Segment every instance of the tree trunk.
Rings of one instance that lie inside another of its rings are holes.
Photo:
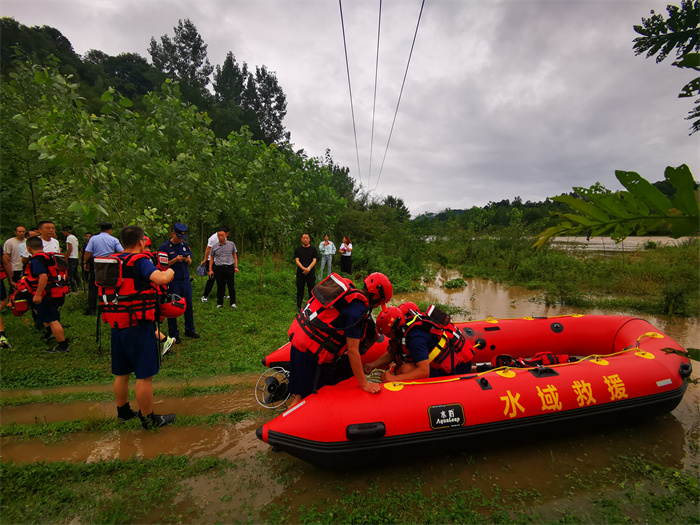
[[[266,244],[266,235],[267,229],[263,235],[263,245],[261,262],[260,267],[259,293],[260,292],[262,292],[262,284],[263,270],[265,254]]]

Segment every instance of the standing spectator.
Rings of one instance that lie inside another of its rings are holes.
[[[0,272],[1,276],[0,281],[0,313],[5,307],[8,296],[4,281],[5,274],[7,274],[8,279],[12,285],[13,281],[9,274],[12,268],[8,254],[4,252],[3,247],[0,247]],[[4,320],[0,314],[0,348],[10,348],[11,346],[5,334]]]
[[[304,296],[304,287],[308,287],[309,296],[311,299],[311,292],[315,284],[315,272],[314,268],[318,259],[318,252],[316,248],[310,245],[310,236],[305,232],[301,237],[302,245],[296,248],[294,252],[294,257],[297,267],[296,281],[297,287],[297,311],[301,314],[301,308]]]
[[[38,226],[38,227],[43,245],[43,249],[44,253],[61,253],[59,243],[56,237],[55,227],[53,221],[41,221]]]
[[[321,266],[319,278],[319,281],[324,279],[324,270],[327,266],[328,277],[332,272],[332,260],[333,256],[336,252],[336,248],[333,242],[331,241],[328,232],[324,236],[324,240],[319,244],[319,248],[318,250],[321,255]]]
[[[97,300],[98,290],[95,283],[94,266],[94,258],[106,256],[123,251],[123,248],[118,239],[112,236],[112,223],[104,222],[100,224],[100,234],[91,237],[85,249],[84,256],[84,267],[85,271],[89,272],[88,279],[88,305],[84,315],[94,315],[97,310]]]
[[[68,342],[65,337],[64,330],[60,323],[58,309],[63,301],[63,297],[53,297],[52,289],[58,289],[52,269],[56,264],[52,257],[46,255],[42,248],[42,238],[29,238],[27,242],[27,249],[32,256],[24,272],[33,296],[33,305],[36,312],[36,319],[38,323],[42,323],[56,340],[58,346],[45,350],[49,353],[59,352],[64,353],[69,351]],[[50,339],[47,332],[46,342]]]
[[[86,248],[93,234],[89,232],[85,236],[85,244],[81,253],[80,266],[81,266],[83,287],[88,283],[89,277],[89,272],[86,267],[87,262],[85,256]]]
[[[200,338],[195,329],[193,314],[192,289],[189,271],[189,266],[192,262],[192,255],[189,245],[184,241],[187,237],[188,227],[182,223],[176,223],[173,227],[170,240],[162,244],[158,251],[168,253],[170,268],[174,270],[174,277],[168,288],[169,293],[178,295],[184,298],[186,302],[185,319],[185,336],[196,339]],[[181,342],[176,318],[168,318],[169,336],[174,337],[177,344]]]
[[[217,308],[222,308],[224,300],[226,286],[228,285],[231,308],[236,308],[235,275],[238,271],[238,258],[236,246],[233,242],[226,240],[228,229],[223,226],[217,233],[217,243],[212,247],[210,252],[209,273],[209,278],[215,277],[217,285]]]
[[[66,238],[66,244],[67,248],[66,252],[68,265],[68,276],[69,286],[72,292],[76,292],[78,287],[80,284],[80,279],[78,274],[79,258],[79,245],[77,237],[71,233],[72,228],[69,226],[65,226],[62,231],[62,233]]]
[[[352,274],[352,253],[353,246],[349,236],[344,236],[343,241],[339,249],[341,256],[341,273]]]
[[[151,306],[139,310],[141,319],[134,319],[128,327],[111,328],[111,352],[112,372],[115,377],[113,389],[117,406],[118,421],[122,422],[138,416],[145,430],[164,426],[175,420],[175,414],[158,415],[153,412],[153,395],[152,378],[159,370],[158,350],[155,323],[155,303],[141,299],[143,303]],[[134,295],[143,297],[155,293],[150,284],[165,285],[173,279],[173,269],[158,271],[148,257],[140,255],[144,250],[143,229],[137,226],[126,226],[121,233],[121,238],[126,248],[119,257],[123,260],[136,257],[131,274],[123,279],[119,295]],[[138,413],[131,408],[129,402],[129,379],[132,372],[136,375],[135,397],[139,407]],[[108,309],[105,313],[108,323],[112,314]],[[133,289],[142,290],[142,294],[133,294]]]
[[[207,242],[207,247],[205,250],[204,258],[201,264],[205,266],[210,271],[210,253],[212,249],[218,242],[218,231],[224,231],[228,237],[229,229],[225,225],[211,235]],[[201,300],[203,302],[208,302],[208,296],[212,290],[216,279],[210,275],[209,275]],[[235,303],[235,297],[233,302]]]
[[[15,229],[15,236],[7,240],[4,244],[3,249],[10,259],[12,273],[7,275],[8,281],[11,287],[14,287],[16,282],[21,278],[22,272],[21,247],[26,241],[26,228],[22,226],[17,226]]]

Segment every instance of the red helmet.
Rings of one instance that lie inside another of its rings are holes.
[[[403,303],[398,307],[404,316],[410,312],[408,311],[412,311],[420,314],[420,310],[417,304],[413,302],[407,302]]]
[[[382,273],[375,272],[369,275],[364,281],[366,287],[370,294],[371,298],[372,306],[375,306],[379,304],[385,304],[390,301],[393,295],[393,287],[389,279]]]
[[[166,296],[166,301],[160,304],[160,313],[161,317],[170,318],[177,318],[185,312],[186,306],[186,300],[180,296],[175,294]]]
[[[397,329],[405,324],[405,318],[401,311],[398,307],[390,307],[380,312],[377,317],[376,326],[377,330],[382,334],[387,335],[391,332],[395,332]]]
[[[143,239],[145,248],[149,248],[151,245],[152,244],[150,238],[145,234],[144,233]]]

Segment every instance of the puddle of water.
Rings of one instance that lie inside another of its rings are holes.
[[[459,289],[444,289],[442,283],[462,276],[457,270],[443,269],[439,271],[435,282],[427,286],[426,291],[403,294],[396,294],[391,302],[397,305],[406,301],[448,304],[462,308],[466,313],[453,316],[454,321],[462,322],[490,317],[509,318],[518,318],[528,316],[543,317],[582,313],[593,315],[634,315],[645,319],[675,340],[685,348],[700,348],[700,328],[697,318],[679,318],[669,319],[664,317],[621,311],[615,311],[595,309],[583,311],[579,308],[564,306],[549,306],[532,302],[537,293],[523,287],[517,286],[506,287],[483,278],[475,278],[465,279],[467,287]]]
[[[11,438],[3,438],[0,442],[0,460],[18,462],[57,461],[86,462],[106,461],[136,457],[147,459],[156,457],[161,454],[181,455],[195,457],[214,456],[227,459],[235,459],[242,456],[253,456],[256,452],[269,450],[269,446],[259,441],[255,435],[255,429],[264,422],[262,418],[245,420],[235,425],[221,425],[189,427],[165,427],[156,432],[143,431],[140,427],[104,432],[74,433],[57,442],[44,443],[38,438],[25,439]]]
[[[248,373],[228,376],[224,375],[218,376],[198,378],[192,378],[185,381],[161,380],[156,376],[153,382],[154,389],[173,388],[181,388],[186,386],[197,387],[202,387],[222,385],[254,385],[262,373],[262,372]],[[1,395],[8,398],[26,396],[40,396],[52,394],[80,393],[85,392],[110,392],[114,389],[112,383],[104,385],[86,385],[55,387],[39,389],[26,389],[2,390]],[[135,385],[135,381],[132,376],[130,387],[133,391]]]
[[[116,418],[116,406],[114,401],[100,403],[89,401],[64,404],[34,404],[15,406],[6,406],[0,407],[0,424],[16,423],[21,424],[28,424],[83,419],[103,419]],[[166,413],[173,412],[182,416],[194,416],[245,411],[261,411],[265,410],[253,398],[253,385],[249,388],[216,395],[154,398],[154,408],[157,413]],[[137,409],[135,402],[133,407]]]

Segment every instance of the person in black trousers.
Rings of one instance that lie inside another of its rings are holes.
[[[319,259],[316,247],[310,245],[310,236],[305,232],[301,237],[302,245],[296,248],[294,252],[294,257],[297,267],[296,281],[297,285],[297,310],[300,314],[304,295],[304,287],[308,287],[309,299],[311,296],[311,292],[315,284],[315,272],[314,267]]]
[[[238,265],[238,258],[236,246],[233,242],[226,239],[227,229],[222,228],[217,233],[218,243],[211,247],[209,266],[209,277],[215,277],[217,285],[217,308],[222,308],[224,300],[226,286],[228,285],[231,308],[236,308],[235,273],[239,272]]]

